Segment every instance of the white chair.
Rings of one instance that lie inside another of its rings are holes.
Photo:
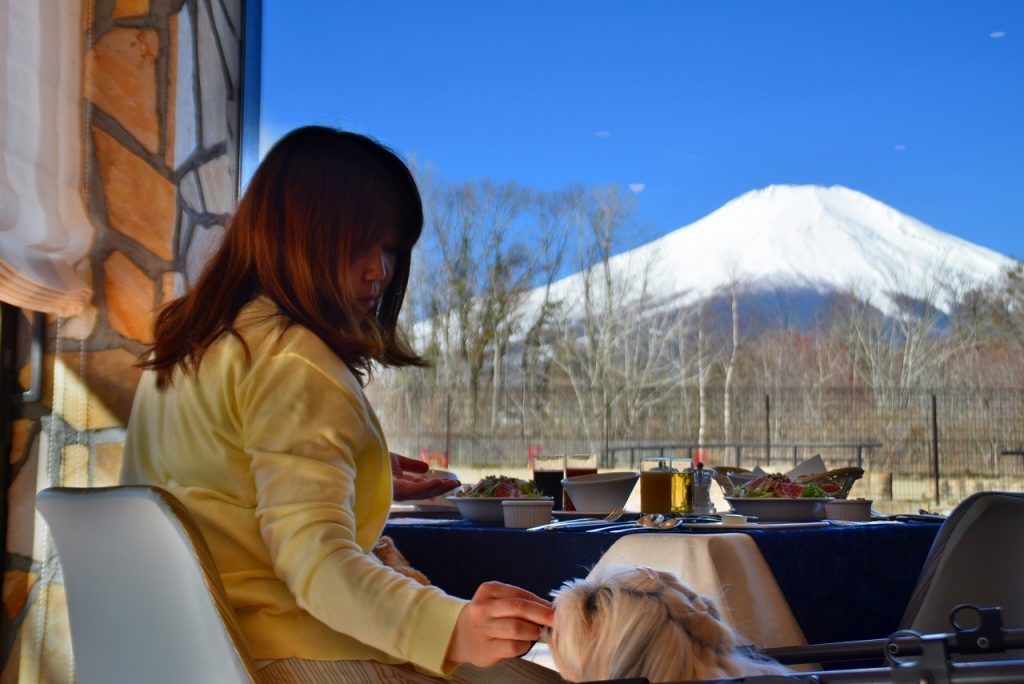
[[[77,680],[81,684],[154,684],[251,683],[259,681],[255,666],[237,626],[209,552],[195,524],[183,506],[168,493],[156,487],[124,486],[91,489],[53,488],[39,492],[36,505],[49,526],[62,565]]]

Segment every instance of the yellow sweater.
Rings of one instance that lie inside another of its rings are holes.
[[[274,302],[260,296],[240,312],[237,323],[252,355],[248,364],[240,341],[227,334],[214,343],[203,358],[197,380],[176,371],[172,385],[158,392],[153,372],[144,373],[137,390],[127,432],[122,483],[163,486],[181,500],[195,518],[209,546],[254,658],[369,659],[387,663],[410,662],[434,674],[446,671],[444,656],[464,601],[433,587],[424,587],[381,564],[370,552],[385,524],[392,497],[390,462],[381,428],[356,379],[342,361],[311,331],[296,324],[284,331]]]

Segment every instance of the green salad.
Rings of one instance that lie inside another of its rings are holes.
[[[740,491],[740,496],[750,498],[827,498],[831,495],[816,483],[803,483],[792,481],[787,476],[776,473],[759,477],[745,485]]]
[[[534,482],[506,476],[490,475],[483,478],[476,484],[456,495],[462,497],[501,498],[538,497],[544,496]]]

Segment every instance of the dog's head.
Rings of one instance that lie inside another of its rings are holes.
[[[549,638],[552,655],[563,677],[572,681],[641,677],[654,681],[706,678],[779,671],[777,665],[766,670],[757,661],[747,661],[735,654],[737,635],[722,620],[714,602],[697,594],[673,574],[644,567],[613,568],[597,577],[570,581],[555,593],[555,623]]]

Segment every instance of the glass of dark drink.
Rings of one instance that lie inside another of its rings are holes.
[[[569,454],[565,456],[565,477],[567,478],[582,475],[596,474],[598,472],[597,463],[597,454],[589,453],[591,454]],[[571,511],[575,511],[576,509],[567,493],[563,493],[564,499],[564,510]]]
[[[538,454],[533,456],[533,480],[544,496],[552,497],[555,510],[561,510],[563,499],[563,489],[561,481],[565,475],[565,454],[542,455]]]

